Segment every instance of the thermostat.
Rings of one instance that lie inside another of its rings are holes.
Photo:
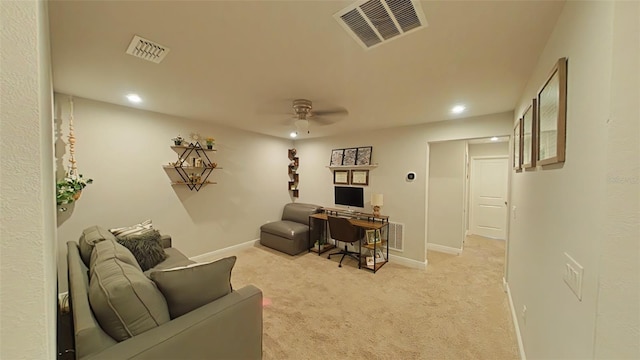
[[[415,180],[416,176],[416,173],[414,172],[408,172],[406,176],[406,180],[410,182]]]

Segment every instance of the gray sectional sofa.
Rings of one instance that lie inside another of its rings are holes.
[[[310,230],[309,223],[309,216],[320,211],[321,207],[317,205],[301,203],[288,203],[284,207],[281,220],[262,225],[260,229],[260,243],[265,246],[284,252],[290,255],[296,255],[309,249],[311,244],[318,239],[320,231],[320,226],[315,226],[312,221]],[[311,234],[311,241],[308,239]]]
[[[232,290],[230,278],[235,256],[204,264],[196,264],[171,246],[171,237],[164,236],[161,240],[168,258],[144,273],[127,247],[120,245],[109,231],[98,226],[85,229],[79,242],[71,241],[67,243],[70,304],[73,320],[76,359],[260,359],[262,355],[262,292],[254,286],[250,285]]]

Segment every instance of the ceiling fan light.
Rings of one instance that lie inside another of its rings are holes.
[[[303,129],[301,130],[308,129],[309,125],[309,121],[306,119],[298,119],[295,121],[295,125],[298,130]]]
[[[290,137],[292,138],[296,138],[297,136],[297,132],[294,131],[290,133]]]

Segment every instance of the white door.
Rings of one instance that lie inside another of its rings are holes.
[[[506,239],[507,203],[508,172],[509,170],[508,157],[501,158],[472,158],[471,165],[471,188],[470,233],[482,236],[498,239]]]

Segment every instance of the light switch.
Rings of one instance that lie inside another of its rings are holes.
[[[574,293],[580,301],[581,299],[582,282],[583,274],[583,267],[568,254],[564,252],[566,263],[564,267],[564,271],[563,278],[565,282]]]

